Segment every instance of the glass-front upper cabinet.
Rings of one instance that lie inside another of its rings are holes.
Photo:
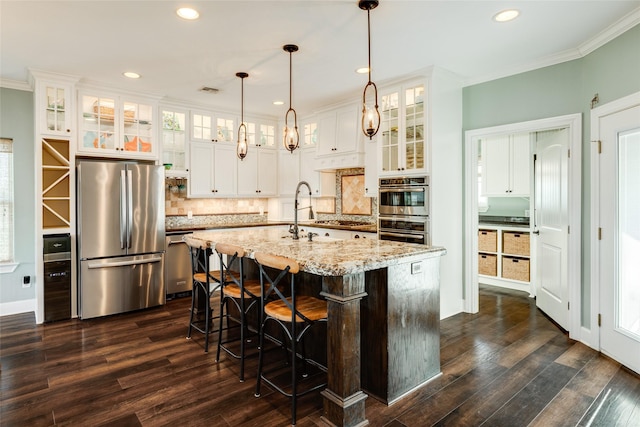
[[[380,159],[381,173],[386,174],[401,172],[420,172],[425,171],[426,160],[425,151],[426,144],[424,127],[425,121],[425,109],[424,105],[425,93],[424,83],[401,87],[383,94],[381,98],[381,122],[379,134],[381,154]]]
[[[249,121],[245,121],[245,125],[247,130],[247,140],[250,147],[275,148],[275,124],[269,123],[265,121],[257,120],[251,120]]]
[[[123,104],[124,124],[122,136],[120,140],[120,144],[124,151],[133,152],[150,153],[152,150],[153,126],[153,106],[145,104],[125,101]]]
[[[153,158],[157,156],[154,144],[154,112],[156,108],[153,104],[127,100],[126,98],[113,95],[80,94],[80,101],[81,112],[80,125],[79,151],[97,153],[111,151],[115,154],[121,154],[125,157],[136,157]]]
[[[53,84],[45,84],[44,90],[45,102],[44,127],[47,133],[58,135],[67,135],[71,133],[70,106],[71,108],[70,97],[71,90],[68,86]]]
[[[235,130],[236,119],[221,116],[210,112],[196,111],[191,111],[191,131],[190,135],[192,141],[223,142],[235,142]]]
[[[216,123],[217,142],[235,142],[235,120],[230,118],[218,117]],[[255,136],[255,130],[254,133]]]
[[[276,126],[272,124],[260,124],[260,133],[259,131],[260,138],[259,145],[264,147],[271,148],[276,148],[275,132]]]
[[[302,125],[302,131],[300,137],[300,144],[301,148],[311,148],[316,146],[318,134],[318,125],[316,121],[312,121],[306,122]]]
[[[186,163],[188,157],[187,152],[186,134],[187,128],[186,121],[187,113],[184,111],[176,110],[172,108],[161,108],[162,120],[162,162],[169,169],[168,175],[186,173],[189,167]]]
[[[119,146],[115,135],[116,131],[115,120],[115,97],[105,97],[89,95],[85,95],[81,97],[82,118],[81,123],[81,133],[80,138],[82,151],[95,149],[100,150],[119,150]]]

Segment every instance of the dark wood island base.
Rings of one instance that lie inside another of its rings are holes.
[[[326,358],[327,356],[327,388],[321,392],[324,401],[321,422],[328,426],[355,427],[368,425],[365,412],[366,390],[387,404],[391,404],[440,373],[439,346],[439,273],[440,257],[447,251],[443,248],[368,239],[322,242],[286,239],[279,230],[266,230],[259,233],[244,231],[208,232],[194,232],[194,238],[200,239],[213,246],[220,241],[243,247],[249,256],[256,252],[263,252],[295,259],[300,265],[300,271],[322,279],[322,289],[320,293],[328,302]]]

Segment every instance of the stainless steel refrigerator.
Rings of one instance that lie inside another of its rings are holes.
[[[124,162],[81,160],[77,166],[77,246],[79,263],[78,274],[78,290],[79,316],[84,319],[114,314],[165,304],[164,264],[165,234],[164,195],[164,171],[162,166]]]

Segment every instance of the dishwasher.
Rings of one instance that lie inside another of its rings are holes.
[[[165,277],[166,291],[168,299],[189,295],[189,293],[192,289],[192,269],[190,257],[187,245],[182,239],[184,235],[192,234],[191,232],[181,231],[176,231],[172,232],[166,232]]]

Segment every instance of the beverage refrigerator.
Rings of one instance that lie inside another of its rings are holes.
[[[165,304],[164,263],[165,238],[164,191],[164,171],[162,166],[126,162],[81,160],[77,164],[77,227],[78,275],[78,304],[79,316],[84,319],[115,314]]]

